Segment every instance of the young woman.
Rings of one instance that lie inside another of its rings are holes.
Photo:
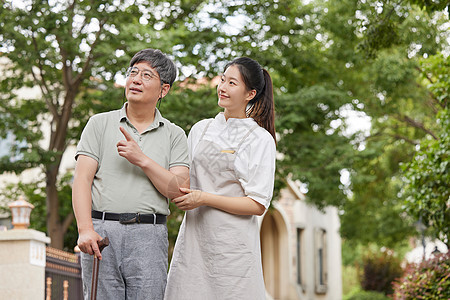
[[[204,299],[266,299],[261,260],[259,230],[256,215],[262,215],[268,207],[272,197],[274,180],[276,147],[275,142],[273,89],[269,73],[260,66],[258,62],[245,57],[234,60],[226,66],[217,89],[219,106],[225,109],[213,119],[202,120],[193,126],[188,138],[189,153],[191,162],[190,177],[191,189],[179,189],[186,194],[172,200],[180,209],[186,211],[178,236],[169,273],[165,296],[165,300]]]

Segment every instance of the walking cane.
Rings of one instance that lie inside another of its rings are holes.
[[[91,296],[91,300],[96,300],[97,292],[98,279],[99,269],[99,260],[94,254],[93,270],[92,279]],[[100,241],[98,241],[99,251],[101,252],[105,247],[109,245],[109,241],[108,237],[106,237]]]

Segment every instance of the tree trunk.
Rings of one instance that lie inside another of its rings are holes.
[[[57,188],[56,184],[57,182],[58,166],[52,165],[47,168],[46,174],[47,179],[46,184],[46,192],[47,196],[46,200],[47,212],[47,230],[51,240],[50,246],[59,249],[63,249],[64,243],[64,233],[62,225],[60,221],[59,210],[59,202]]]
[[[46,200],[47,210],[47,230],[51,240],[50,246],[59,249],[63,249],[64,245],[64,236],[73,219],[73,213],[69,214],[62,222],[59,212],[60,205],[58,196],[57,183],[62,154],[56,154],[54,163],[47,166],[46,173],[46,192],[47,196]],[[68,89],[61,114],[56,122],[56,126],[55,130],[51,132],[49,150],[59,153],[64,153],[66,146],[66,140],[68,124],[71,116],[73,103],[79,87],[72,87]]]

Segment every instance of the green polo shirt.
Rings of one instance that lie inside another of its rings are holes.
[[[126,103],[121,109],[95,115],[90,118],[82,133],[75,157],[76,160],[79,155],[85,155],[94,159],[99,163],[92,185],[92,208],[99,211],[119,213],[156,213],[169,215],[169,200],[159,193],[142,169],[132,164],[126,159],[118,155],[116,144],[125,138],[118,128],[122,125],[133,137],[145,154],[166,169],[176,166],[189,166],[186,135],[182,129],[161,116],[160,112],[156,109],[154,121],[141,135],[126,117]]]

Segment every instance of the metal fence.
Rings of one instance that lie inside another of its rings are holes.
[[[70,253],[50,247],[46,247],[46,253],[45,282],[46,286],[45,291],[45,300],[83,300],[81,274],[81,267],[78,255]]]

